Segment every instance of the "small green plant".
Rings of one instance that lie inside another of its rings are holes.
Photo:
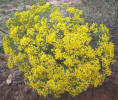
[[[25,79],[25,83],[37,91],[41,95],[45,97],[51,94],[56,97],[58,97],[65,92],[67,92],[73,96],[75,96],[84,91],[90,86],[96,87],[102,84],[106,77],[111,75],[111,71],[109,65],[113,62],[114,52],[114,47],[113,43],[109,39],[109,30],[106,26],[102,24],[98,25],[94,22],[91,26],[86,22],[84,20],[81,16],[83,12],[82,11],[72,7],[68,7],[68,5],[63,5],[59,8],[49,4],[42,5],[33,5],[30,10],[15,13],[13,18],[10,18],[7,22],[7,26],[11,33],[3,37],[3,41],[4,53],[11,55],[8,59],[8,68],[18,67],[20,71],[24,72]]]

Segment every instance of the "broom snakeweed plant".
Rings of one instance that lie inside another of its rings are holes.
[[[37,91],[41,95],[46,97],[50,94],[58,98],[62,94],[67,91],[70,95],[75,96],[81,93],[91,86],[97,87],[103,83],[106,77],[111,75],[111,71],[109,67],[113,61],[114,53],[114,46],[112,42],[110,42],[109,35],[109,30],[104,24],[97,25],[97,22],[90,25],[86,22],[84,20],[81,16],[83,12],[81,10],[65,5],[60,7],[62,8],[58,8],[50,4],[45,4],[41,5],[33,5],[29,10],[21,12],[15,12],[14,17],[7,19],[7,26],[10,31],[10,33],[3,37],[3,45],[5,54],[9,54],[8,63],[8,68],[18,67],[24,74],[25,79],[24,80],[26,84]]]

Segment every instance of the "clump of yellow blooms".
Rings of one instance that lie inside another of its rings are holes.
[[[113,43],[109,39],[109,29],[103,24],[97,26],[97,22],[90,25],[84,22],[84,18],[81,17],[82,11],[72,7],[66,6],[67,7],[56,8],[55,6],[48,4],[42,5],[33,5],[30,10],[15,13],[13,18],[10,18],[7,22],[7,26],[11,33],[3,37],[3,44],[5,53],[11,55],[8,59],[8,68],[18,67],[24,74],[25,79],[25,83],[37,91],[41,95],[46,97],[50,94],[56,97],[58,97],[65,92],[67,92],[73,96],[75,96],[84,91],[89,87],[92,86],[96,87],[102,84],[106,77],[111,75],[111,71],[109,65],[113,62],[114,52],[114,47]]]

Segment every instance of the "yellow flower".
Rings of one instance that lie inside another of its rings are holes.
[[[21,40],[20,43],[21,46],[25,46],[29,44],[31,40],[29,37],[24,36]]]
[[[110,64],[114,62],[113,58],[114,56],[114,43],[110,42],[109,33],[109,29],[105,25],[101,24],[100,26],[95,23],[89,26],[89,23],[85,23],[84,17],[81,17],[83,11],[66,5],[60,9],[49,4],[45,4],[43,5],[33,5],[29,10],[21,12],[16,12],[13,18],[10,18],[7,22],[7,26],[11,33],[3,37],[3,46],[5,53],[11,55],[8,59],[8,68],[18,67],[20,71],[24,72],[24,79],[26,84],[35,90],[41,95],[45,97],[50,94],[56,97],[58,97],[66,91],[73,96],[75,96],[81,93],[86,90],[90,86],[98,87],[97,86],[102,84],[106,77],[111,75]]]

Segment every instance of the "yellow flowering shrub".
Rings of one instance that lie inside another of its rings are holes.
[[[70,7],[66,6],[67,7],[56,8],[55,6],[48,4],[42,5],[33,5],[30,10],[15,13],[13,18],[10,18],[7,22],[7,26],[10,30],[10,34],[4,36],[3,41],[4,53],[11,55],[8,59],[8,68],[18,67],[24,74],[25,79],[25,83],[37,91],[41,95],[45,97],[51,94],[56,97],[58,97],[66,91],[73,96],[75,96],[84,91],[91,86],[97,87],[97,86],[102,84],[106,77],[111,75],[111,71],[109,65],[113,62],[114,52],[114,47],[113,43],[109,39],[109,30],[104,24],[99,25],[98,26],[96,22],[91,25],[87,24],[89,23],[84,22],[84,18],[81,17],[82,11],[75,8]]]

